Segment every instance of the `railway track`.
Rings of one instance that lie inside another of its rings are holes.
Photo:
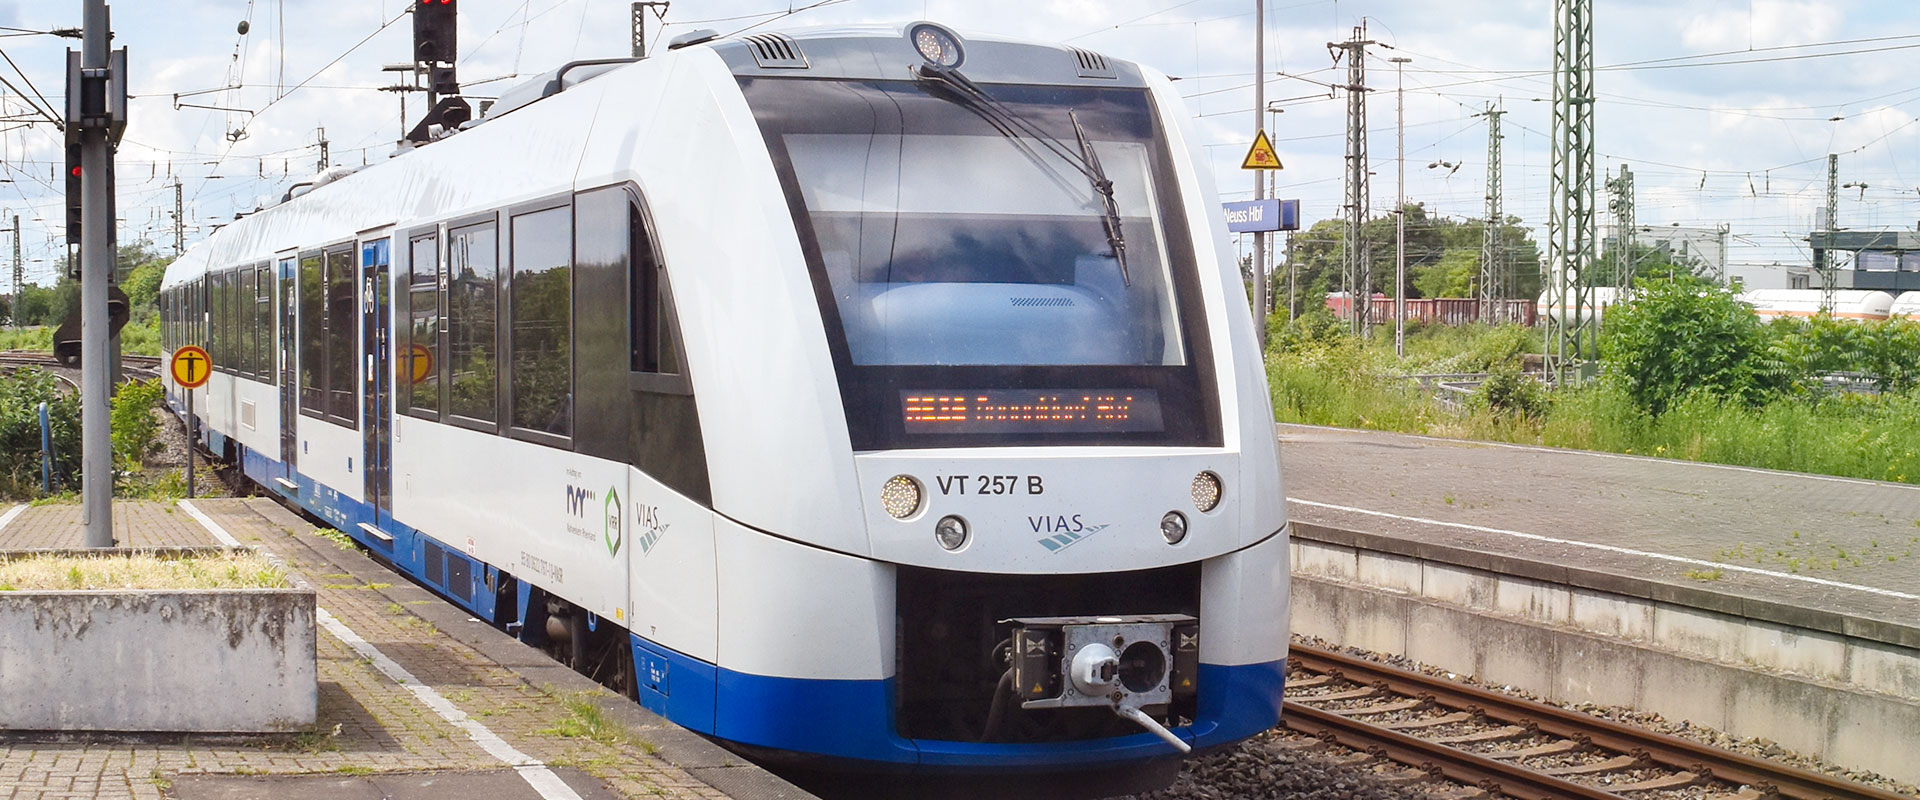
[[[1606,800],[1684,797],[1693,800],[1911,800],[1901,795],[1573,711],[1296,643],[1291,652],[1283,724],[1288,728],[1482,790],[1524,800]]]
[[[9,370],[30,366],[46,369],[70,384],[77,384],[79,372],[78,368],[64,365],[49,351],[17,350],[0,351],[0,370]],[[121,358],[122,369],[128,379],[142,379],[159,377],[161,368],[161,357],[122,353]]]

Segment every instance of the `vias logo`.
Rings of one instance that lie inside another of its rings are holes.
[[[1080,514],[1069,515],[1029,516],[1028,521],[1033,532],[1048,534],[1035,541],[1053,553],[1057,553],[1107,528],[1109,524],[1086,524]]]
[[[648,555],[664,536],[671,524],[662,522],[658,507],[636,504],[636,519],[638,530],[643,531],[638,538],[637,543],[644,555]]]

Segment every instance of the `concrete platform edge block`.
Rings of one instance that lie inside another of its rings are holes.
[[[302,729],[315,723],[318,698],[314,591],[297,588],[176,591],[11,591],[0,595],[0,726],[10,730],[166,732],[270,732]]]

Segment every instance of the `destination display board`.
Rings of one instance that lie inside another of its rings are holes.
[[[1125,388],[1121,389],[953,390],[902,390],[900,394],[906,434],[916,434],[1159,432],[1164,429],[1158,393],[1149,389]]]

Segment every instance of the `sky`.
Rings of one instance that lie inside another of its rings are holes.
[[[1406,196],[1435,214],[1479,218],[1484,209],[1488,101],[1504,105],[1504,210],[1544,233],[1549,189],[1553,0],[986,0],[675,0],[647,29],[653,42],[703,27],[721,32],[931,19],[959,30],[1070,44],[1143,64],[1173,77],[1224,201],[1251,197],[1253,174],[1237,168],[1253,135],[1254,9],[1266,1],[1266,97],[1284,107],[1270,130],[1286,168],[1276,175],[1279,196],[1300,199],[1304,224],[1341,215],[1346,99],[1326,84],[1345,81],[1327,46],[1366,25],[1369,145],[1375,213],[1391,209],[1396,193],[1395,87],[1404,86]],[[1911,68],[1920,54],[1920,3],[1902,0],[1595,0],[1597,169],[1634,172],[1638,224],[1728,229],[1730,262],[1805,265],[1805,234],[1825,200],[1826,153],[1840,154],[1841,226],[1858,230],[1920,225],[1920,80]],[[174,184],[181,185],[188,245],[315,172],[323,130],[333,164],[372,163],[390,156],[402,130],[401,95],[378,90],[396,79],[380,67],[410,59],[411,24],[405,0],[122,0],[115,16],[116,45],[129,47],[134,98],[117,168],[121,244],[148,239],[163,253],[174,250]],[[29,282],[49,282],[64,245],[59,133],[30,107],[61,108],[64,50],[78,41],[33,32],[80,25],[81,2],[0,0],[0,49],[19,69],[0,63],[0,162],[0,220],[19,214]],[[570,59],[627,55],[630,45],[629,0],[460,0],[460,78],[472,97],[487,97]],[[405,97],[408,126],[425,110],[423,95]],[[1409,57],[1401,83],[1388,57]]]

